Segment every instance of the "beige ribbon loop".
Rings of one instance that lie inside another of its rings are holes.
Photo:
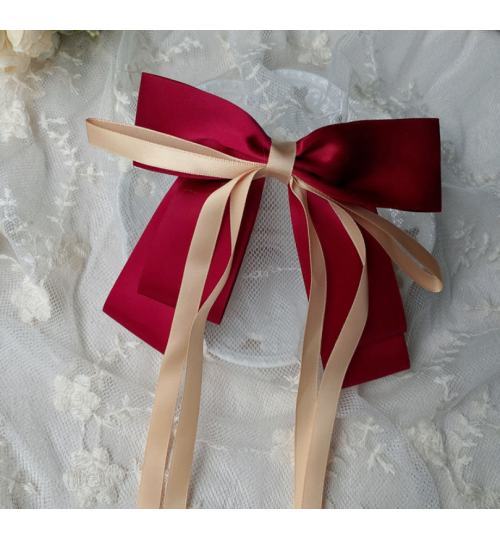
[[[440,292],[443,287],[440,268],[437,262],[426,249],[421,246],[416,240],[382,217],[359,206],[343,203],[341,204],[352,217],[356,221],[374,237],[398,266],[421,287],[433,292]],[[401,247],[427,270],[425,271],[414,263],[403,251]]]
[[[296,148],[295,142],[272,141],[268,164],[264,164],[238,159],[195,143],[143,128],[90,118],[87,122],[89,143],[119,155],[147,165],[178,172],[217,178],[232,178],[207,198],[199,215],[189,250],[168,342],[160,370],[146,446],[138,502],[138,508],[186,508],[201,396],[204,327],[209,311],[226,282],[231,269],[235,245],[241,225],[250,184],[255,178],[272,176],[289,185],[293,194],[301,203],[307,222],[311,270],[311,283],[303,343],[301,371],[297,396],[295,439],[295,480],[294,508],[321,508],[325,476],[337,405],[345,374],[363,332],[368,312],[368,285],[365,244],[358,225],[362,226],[376,239],[394,261],[417,283],[431,291],[442,290],[441,272],[436,260],[411,237],[378,215],[361,207],[336,201],[313,188],[293,174]],[[332,211],[338,216],[356,249],[362,265],[360,280],[353,303],[325,368],[319,389],[318,384],[321,342],[325,309],[327,280],[324,255],[308,209],[308,192],[328,200]],[[199,307],[226,206],[230,202],[231,255],[223,275],[207,300]],[[173,445],[166,489],[163,498],[164,479],[174,421],[174,415],[184,368],[185,378],[178,425]],[[411,260],[408,255],[414,258],[424,269]]]
[[[246,172],[262,168],[263,164],[238,159],[202,145],[159,132],[136,126],[92,118],[86,121],[88,140],[92,145],[109,151],[117,155],[151,166],[181,173],[192,174],[217,178],[233,178]]]

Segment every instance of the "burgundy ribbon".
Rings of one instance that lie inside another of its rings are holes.
[[[312,188],[337,200],[362,206],[374,212],[377,207],[419,212],[437,212],[441,210],[440,152],[439,120],[432,118],[362,121],[326,126],[315,131],[298,141],[293,172]],[[133,333],[162,353],[166,346],[189,247],[200,211],[208,196],[227,181],[189,175],[177,179],[157,209],[110,293],[104,307],[105,312]],[[192,141],[248,161],[267,162],[272,141],[252,117],[230,102],[185,84],[149,74],[143,74],[138,101],[136,125]],[[376,240],[362,229],[366,245],[369,288],[369,309],[367,323],[344,380],[343,387],[359,384],[409,368],[409,359],[404,337],[406,320],[391,260]],[[327,301],[321,351],[323,362],[329,357],[355,296],[361,273],[359,257],[343,225],[324,199],[308,191],[307,197],[310,213],[324,253],[327,271]],[[264,183],[263,178],[252,181],[229,279],[210,311],[208,320],[220,324],[238,273],[256,218]],[[309,250],[306,221],[298,200],[289,192],[290,209],[294,234],[306,289],[310,286]],[[221,277],[230,256],[229,216],[227,209],[202,299],[207,298]],[[175,172],[135,163],[140,167],[171,175]]]

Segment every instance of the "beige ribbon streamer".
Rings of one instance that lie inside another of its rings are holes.
[[[165,134],[139,127],[96,119],[87,119],[88,141],[95,146],[143,164],[174,171],[230,180],[208,197],[200,213],[190,246],[168,342],[161,365],[145,451],[137,508],[186,508],[199,412],[202,378],[204,329],[209,311],[227,281],[231,269],[235,245],[241,225],[249,188],[253,179],[272,176],[287,184],[302,205],[307,222],[311,265],[311,283],[303,343],[301,370],[297,397],[295,437],[295,508],[321,508],[326,470],[337,406],[344,377],[362,334],[368,313],[368,282],[366,270],[366,248],[359,226],[365,228],[381,245],[396,264],[421,286],[436,293],[443,288],[439,264],[418,242],[378,215],[358,206],[339,202],[323,194],[292,174],[296,147],[294,142],[273,141],[267,164],[241,160],[201,145]],[[308,210],[307,191],[327,200],[345,228],[358,253],[362,267],[358,289],[346,320],[329,358],[318,390],[320,352],[326,296],[326,268],[322,249]],[[207,300],[199,307],[226,206],[230,202],[231,254],[223,275]],[[185,375],[178,425],[171,453],[167,484],[164,490],[164,481],[177,401],[184,369]],[[417,265],[410,256],[425,268]]]

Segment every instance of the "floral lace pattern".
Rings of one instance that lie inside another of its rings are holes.
[[[118,495],[117,488],[123,481],[125,477],[125,471],[119,466],[110,462],[109,452],[105,448],[99,447],[89,452],[84,450],[78,451],[71,454],[71,469],[63,474],[63,481],[67,489],[75,495],[79,505],[83,508],[93,507],[98,502],[108,505],[113,504],[117,499]]]
[[[500,447],[500,380],[498,366],[500,298],[496,284],[500,267],[500,162],[494,141],[500,137],[498,97],[499,74],[483,67],[495,64],[500,38],[496,32],[201,32],[103,32],[83,47],[78,36],[64,37],[55,56],[31,63],[25,74],[0,74],[0,319],[2,330],[0,353],[0,507],[134,507],[161,355],[144,345],[101,312],[103,304],[124,263],[174,178],[134,167],[133,163],[87,146],[83,119],[97,115],[118,121],[134,123],[141,72],[155,73],[195,85],[232,101],[249,112],[272,138],[296,140],[327,124],[368,119],[439,117],[441,129],[443,212],[435,216],[380,210],[434,253],[441,264],[446,286],[440,297],[431,297],[396,270],[408,322],[409,370],[341,393],[325,489],[325,507],[411,507],[500,508],[500,477],[496,456]],[[303,320],[306,298],[292,237],[285,192],[268,180],[252,238],[222,324],[207,326],[202,401],[189,501],[192,507],[290,507],[292,502],[295,398],[299,381],[300,343],[292,344]]]
[[[56,393],[54,404],[57,410],[62,411],[70,410],[74,418],[80,421],[86,421],[91,418],[94,412],[100,405],[100,397],[91,391],[91,378],[84,375],[77,375],[73,381],[63,376],[57,376],[54,382]]]

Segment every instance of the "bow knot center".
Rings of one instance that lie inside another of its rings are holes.
[[[271,138],[272,142],[268,160],[268,161],[263,173],[264,177],[274,177],[276,178],[286,185],[288,185],[293,170],[296,153],[296,142],[292,141],[278,141]]]

